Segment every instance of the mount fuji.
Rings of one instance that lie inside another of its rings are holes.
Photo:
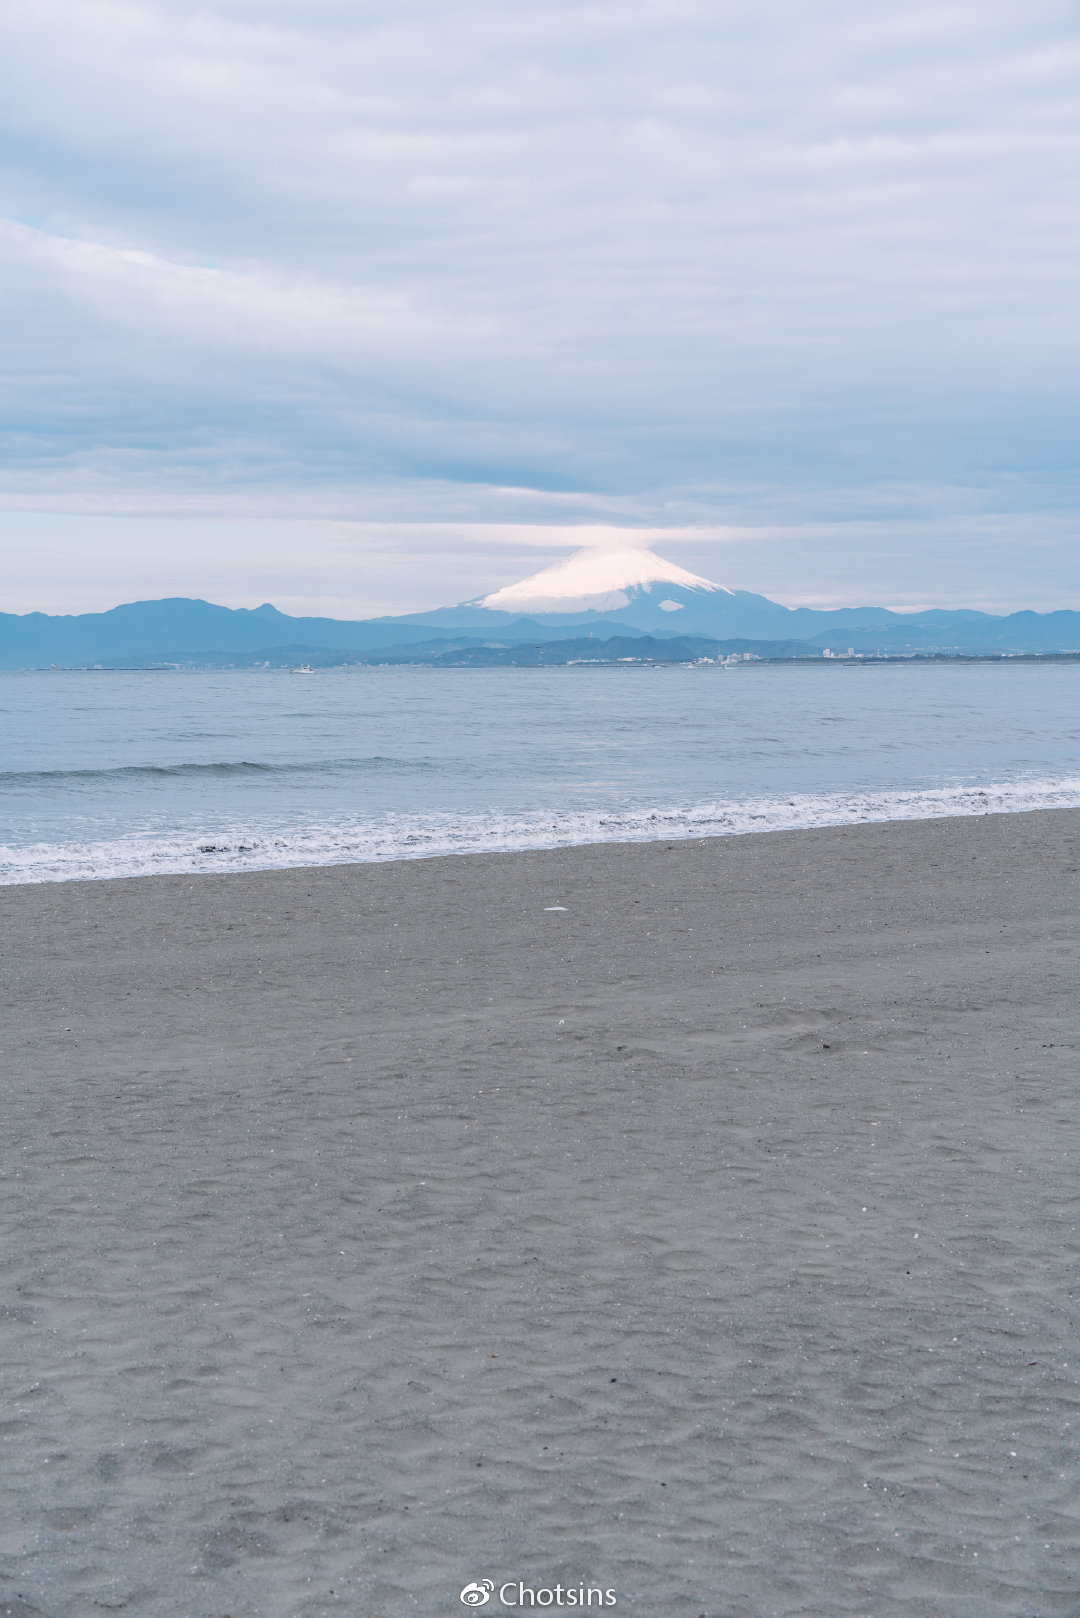
[[[531,576],[468,604],[491,610],[531,614],[613,612],[648,604],[668,614],[683,610],[689,600],[718,593],[730,596],[735,593],[664,559],[644,547],[587,547]]]
[[[672,635],[691,633],[769,634],[775,631],[790,634],[789,610],[758,595],[726,588],[667,560],[641,545],[588,546],[516,583],[452,607],[382,622],[411,623],[435,628],[480,629],[511,636],[519,626],[528,637],[540,629],[612,627]]]

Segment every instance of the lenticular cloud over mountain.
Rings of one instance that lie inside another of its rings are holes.
[[[729,590],[664,559],[642,545],[613,546],[589,546],[523,580],[467,604],[496,610],[527,613],[544,612],[612,611],[627,607],[635,595],[645,592],[654,596],[658,585],[668,584],[685,589],[734,594]],[[672,611],[681,609],[683,602],[659,603]]]

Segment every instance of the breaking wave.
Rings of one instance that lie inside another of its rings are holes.
[[[46,770],[0,771],[0,788],[55,786],[73,783],[107,784],[111,781],[122,782],[148,781],[218,780],[251,776],[261,778],[360,772],[413,773],[436,768],[428,761],[376,756],[370,757],[275,763],[243,760],[212,762],[194,762],[165,765],[124,765],[105,768],[77,768]]]
[[[905,790],[875,790],[757,796],[740,799],[598,809],[504,812],[435,811],[307,821],[298,825],[219,824],[202,832],[138,833],[95,842],[0,847],[0,884],[194,873],[233,872],[562,847],[587,844],[687,839],[865,823],[1080,807],[1080,775]],[[185,770],[221,768],[211,765],[171,767]]]

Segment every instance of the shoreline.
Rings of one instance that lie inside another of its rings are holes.
[[[232,873],[29,884],[0,889],[5,989],[5,1349],[16,1405],[4,1434],[12,1529],[0,1545],[0,1594],[22,1617],[73,1618],[97,1602],[146,1618],[322,1618],[332,1612],[386,1618],[454,1609],[470,1581],[614,1589],[619,1611],[1010,1618],[1021,1608],[1071,1618],[1080,1597],[1077,1233],[1080,809],[1060,809],[744,835]]]
[[[781,656],[736,652],[672,659],[653,657],[573,658],[548,661],[442,661],[368,657],[329,662],[320,660],[320,648],[298,648],[308,654],[309,662],[200,663],[162,661],[126,664],[42,665],[0,668],[0,674],[63,673],[146,674],[224,672],[263,674],[317,674],[347,669],[430,668],[439,673],[448,669],[519,669],[531,671],[565,668],[607,669],[721,667],[727,670],[755,667],[812,667],[908,665],[915,664],[1080,663],[1080,650],[950,652],[946,651],[917,651],[897,653],[867,651],[847,652],[816,651]],[[535,648],[540,650],[559,642],[549,642]]]
[[[400,827],[401,818],[351,831],[336,829],[337,842],[322,858],[261,863],[255,834],[232,832],[182,835],[187,847],[168,856],[145,848],[138,858],[128,848],[127,859],[136,869],[56,873],[51,869],[31,880],[12,879],[0,866],[0,889],[147,878],[254,874],[258,872],[321,870],[408,863],[433,859],[512,855],[600,847],[638,847],[658,842],[696,843],[789,832],[834,830],[866,825],[903,825],[984,818],[997,814],[1018,815],[1067,812],[1080,808],[1080,777],[1065,776],[1054,779],[926,788],[803,794],[669,808],[577,812],[577,821],[589,823],[580,839],[539,829],[549,818],[545,812],[535,812],[533,829],[519,833],[523,840],[508,846],[453,846],[453,837],[430,815],[415,815],[407,835]],[[594,837],[595,823],[611,825],[621,819],[623,833],[636,823],[651,828],[639,835]],[[359,858],[341,858],[342,851],[366,836],[370,852]],[[198,854],[232,856],[232,863],[193,862],[192,841]],[[455,836],[485,836],[462,815]],[[385,853],[378,845],[390,824],[399,839]],[[846,797],[851,805],[850,818],[836,818],[836,805]],[[426,836],[435,846],[406,852],[404,846]],[[41,859],[41,848],[53,848],[61,859],[66,845],[36,845],[34,852]],[[1008,802],[1041,791],[1044,802]],[[912,814],[889,813],[906,804],[917,806]],[[720,832],[707,829],[726,819],[728,828]],[[148,863],[161,859],[164,868],[146,869]],[[866,812],[867,804],[880,804],[879,813]],[[576,816],[567,810],[565,820],[572,823]],[[654,829],[666,819],[667,830]],[[772,815],[773,825],[760,825]],[[785,819],[785,809],[797,810]]]

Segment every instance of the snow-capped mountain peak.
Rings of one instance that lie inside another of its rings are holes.
[[[642,546],[619,546],[602,545],[586,547],[527,578],[469,604],[514,613],[568,613],[592,611],[605,612],[625,608],[634,596],[644,593],[654,596],[657,587],[666,585],[699,591],[734,594],[729,590],[664,559]],[[677,610],[683,604],[672,601],[659,604],[667,611]]]

